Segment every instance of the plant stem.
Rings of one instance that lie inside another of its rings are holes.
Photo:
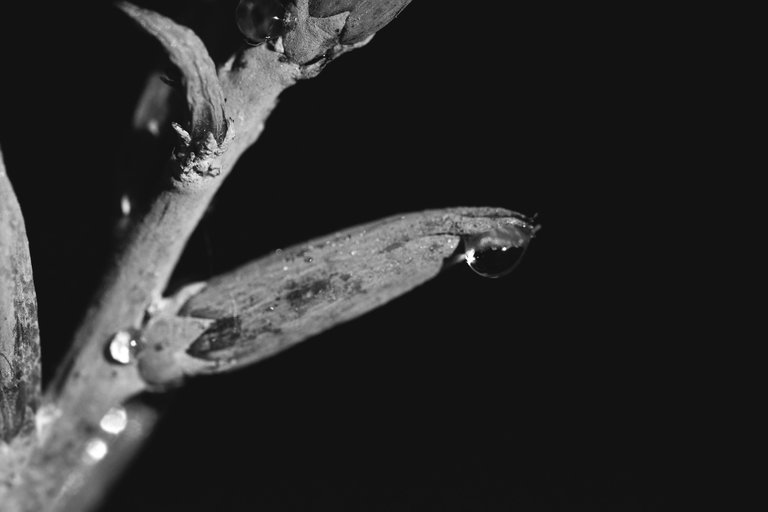
[[[108,411],[147,388],[133,365],[123,366],[112,364],[105,356],[106,344],[117,331],[140,327],[151,305],[160,298],[186,243],[216,192],[241,155],[259,136],[280,92],[295,81],[299,74],[298,66],[278,62],[279,55],[262,46],[246,50],[235,67],[231,65],[220,71],[220,78],[229,91],[226,110],[232,122],[230,129],[231,137],[223,151],[204,162],[207,169],[216,171],[199,176],[194,168],[200,164],[197,154],[192,161],[175,158],[167,166],[167,177],[146,211],[137,217],[128,234],[122,249],[115,258],[103,284],[92,303],[75,337],[74,343],[43,398],[46,414],[51,420],[41,441],[32,454],[21,483],[15,487],[4,504],[9,511],[36,511],[49,509],[75,480],[88,473],[86,452],[101,419]]]

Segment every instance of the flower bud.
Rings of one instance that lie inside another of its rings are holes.
[[[309,15],[318,18],[324,18],[345,12],[349,12],[345,27],[340,36],[340,43],[347,45],[357,43],[372,35],[382,28],[395,17],[409,4],[411,0],[309,0]]]

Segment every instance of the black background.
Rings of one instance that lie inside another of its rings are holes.
[[[663,326],[674,313],[674,291],[656,284],[655,265],[667,256],[657,240],[664,215],[658,209],[668,160],[659,157],[674,141],[650,126],[676,124],[676,110],[669,109],[673,58],[655,60],[654,28],[643,27],[631,9],[546,4],[497,10],[493,3],[415,1],[365,48],[334,61],[319,77],[287,90],[259,142],[243,157],[190,242],[176,279],[201,279],[286,245],[400,212],[460,205],[493,205],[538,215],[543,228],[520,266],[507,279],[484,280],[462,266],[365,317],[335,329],[250,369],[191,382],[174,397],[155,436],[102,510],[420,511],[425,510],[667,510],[672,492],[686,478],[681,467],[686,433],[678,423],[693,392],[680,367],[685,348],[675,327]],[[38,293],[45,379],[49,379],[99,279],[111,247],[122,185],[112,171],[146,73],[158,62],[158,48],[108,4],[32,4],[0,9],[1,44],[0,144],[26,219]],[[178,15],[185,2],[155,2],[166,14]]]

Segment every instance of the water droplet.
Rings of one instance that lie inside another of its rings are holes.
[[[270,305],[267,307],[267,311],[270,312],[274,311],[276,308],[277,307],[273,304],[274,305]]]
[[[125,216],[129,216],[131,212],[132,208],[131,202],[129,197],[126,193],[121,196],[120,206],[122,215]]]
[[[101,419],[99,424],[102,430],[110,434],[116,435],[122,432],[127,427],[127,413],[124,407],[116,407],[109,410]]]
[[[86,463],[94,463],[99,461],[107,455],[108,451],[107,443],[103,440],[98,438],[94,438],[87,443],[85,450],[85,454],[84,458]]]
[[[156,119],[150,119],[147,123],[146,128],[149,133],[154,136],[158,136],[160,134],[160,130],[159,121]]]
[[[285,8],[281,0],[240,0],[236,10],[236,22],[239,30],[249,43],[256,45],[271,39],[275,39],[283,33],[285,25]]]
[[[464,239],[464,259],[472,270],[483,277],[496,278],[509,274],[517,265],[520,261],[534,235],[536,228],[522,221],[517,221],[505,226],[493,229],[487,232],[469,236]]]
[[[137,335],[128,331],[119,331],[110,340],[107,347],[107,353],[110,359],[115,363],[126,365],[131,363],[142,347],[142,343]]]
[[[304,260],[307,263],[311,263],[313,262],[313,258],[308,256],[309,257],[305,257]]]

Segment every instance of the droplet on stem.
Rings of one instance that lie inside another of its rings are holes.
[[[122,405],[111,409],[104,415],[100,421],[99,425],[101,429],[110,434],[116,435],[122,432],[126,428],[128,419],[126,409]]]
[[[464,239],[464,258],[470,268],[479,275],[490,278],[498,278],[509,274],[519,263],[538,227],[533,226],[525,221],[515,219],[504,227],[495,228],[487,232],[469,236]]]
[[[92,464],[98,462],[106,456],[109,450],[107,443],[103,439],[95,438],[88,442],[85,448],[84,461],[87,463]]]
[[[278,0],[240,0],[236,10],[236,22],[239,30],[249,43],[256,45],[271,39],[275,39],[282,34],[284,27],[285,8],[282,2]]]
[[[129,331],[118,331],[110,340],[107,347],[107,354],[111,361],[118,364],[126,365],[132,362],[142,347],[142,343],[137,335]]]

